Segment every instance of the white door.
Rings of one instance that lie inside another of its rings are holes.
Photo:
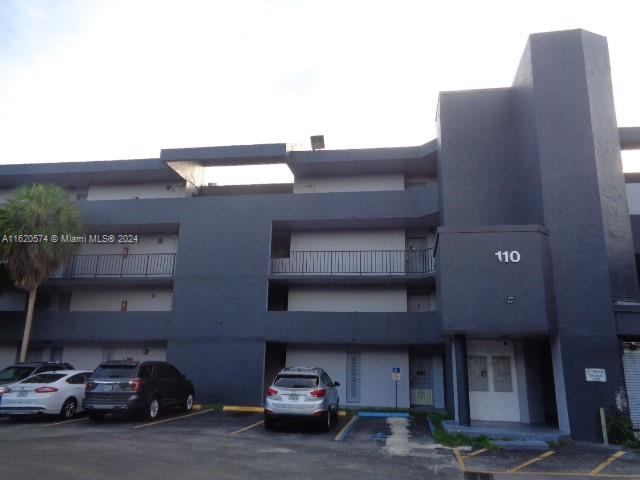
[[[520,418],[514,350],[512,341],[494,340],[467,340],[467,365],[469,388],[470,415],[472,420],[520,422]]]

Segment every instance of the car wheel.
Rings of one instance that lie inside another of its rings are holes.
[[[332,424],[333,415],[330,406],[329,409],[321,415],[320,420],[320,427],[322,431],[326,432],[330,431]]]
[[[159,416],[160,410],[160,402],[158,398],[154,396],[155,397],[152,397],[148,405],[146,413],[146,418],[150,420],[154,420],[155,419]]]
[[[64,419],[71,419],[75,416],[77,409],[77,401],[72,398],[68,398],[64,403],[61,409],[60,413],[60,417]]]
[[[189,393],[183,403],[182,408],[183,411],[189,412],[192,410],[194,402],[194,397],[193,393]]]
[[[98,412],[89,412],[88,415],[89,419],[93,421],[99,421],[103,419],[104,417],[104,413]]]

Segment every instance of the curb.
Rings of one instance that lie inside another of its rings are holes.
[[[407,418],[411,415],[406,412],[360,412],[356,414],[361,417],[374,417],[395,418]]]
[[[264,413],[264,407],[246,406],[224,406],[222,410],[226,412],[252,413]]]

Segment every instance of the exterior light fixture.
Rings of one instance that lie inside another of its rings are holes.
[[[321,135],[310,136],[312,151],[321,150],[325,148],[324,136],[322,135]]]

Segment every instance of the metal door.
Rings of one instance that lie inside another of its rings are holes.
[[[406,245],[407,249],[406,254],[406,273],[424,273],[426,270],[426,260],[427,238],[423,236],[424,237],[408,237],[406,240]]]
[[[433,371],[432,358],[428,356],[410,356],[410,378],[409,376],[411,404],[413,406],[433,406]]]
[[[623,363],[629,410],[634,429],[640,429],[640,349],[632,350],[632,346],[625,346],[623,357]]]

